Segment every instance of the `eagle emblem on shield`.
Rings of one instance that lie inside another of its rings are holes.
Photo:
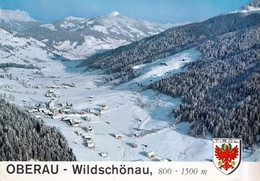
[[[240,164],[241,160],[241,149],[242,141],[241,139],[233,138],[216,138],[214,139],[213,140],[213,162],[217,169],[223,173],[227,175],[231,174],[233,172],[237,169]]]

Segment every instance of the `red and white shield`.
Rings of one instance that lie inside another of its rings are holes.
[[[213,162],[217,169],[223,173],[227,175],[231,174],[233,172],[237,169],[240,164],[241,160],[241,151],[242,141],[241,139],[233,138],[216,138],[214,139],[213,140]]]

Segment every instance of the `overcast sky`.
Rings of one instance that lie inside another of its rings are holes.
[[[103,16],[113,11],[117,11],[121,14],[125,16],[156,22],[164,23],[187,22],[196,22],[230,11],[237,9],[251,1],[252,0],[0,0],[0,9],[20,9],[29,13],[32,18],[46,22],[50,22],[62,19],[68,16],[91,18],[97,16]]]

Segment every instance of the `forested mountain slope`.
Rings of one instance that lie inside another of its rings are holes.
[[[211,132],[213,137],[230,137],[243,138],[245,148],[254,147],[259,141],[256,136],[260,134],[260,76],[259,72],[260,68],[260,38],[259,34],[260,30],[260,14],[256,13],[231,13],[215,17],[200,23],[196,23],[170,29],[158,35],[150,37],[134,43],[100,54],[95,55],[82,62],[82,66],[87,65],[89,69],[106,69],[108,73],[114,73],[110,80],[121,78],[124,82],[139,75],[132,67],[136,65],[153,62],[157,60],[174,54],[188,48],[197,47],[202,54],[198,61],[188,65],[188,70],[164,79],[152,84],[148,87],[173,97],[181,97],[183,102],[177,110],[173,110],[174,115],[177,119],[177,123],[188,121],[190,122],[189,132],[195,136],[199,136],[206,137]]]
[[[13,105],[8,103],[2,99],[0,99],[0,157],[0,161],[26,161],[32,159],[42,161],[75,161],[76,159],[72,151],[68,146],[67,142],[63,136],[57,129],[49,127],[43,123],[43,121],[36,120],[29,115],[23,112]]]
[[[116,49],[92,56],[87,59],[81,63],[81,67],[87,65],[89,69],[107,69],[107,73],[115,73],[114,78],[124,77],[124,81],[132,78],[135,76],[134,72],[132,68],[133,66],[152,62],[162,58],[164,58],[189,48],[194,47],[208,40],[217,38],[219,36],[226,33],[244,29],[254,26],[259,25],[260,21],[260,14],[252,14],[234,13],[232,14],[228,14],[215,17],[200,23],[196,23],[190,24],[167,30],[164,32],[154,36],[149,37],[137,42],[124,46],[120,47]]]
[[[181,97],[184,103],[176,110],[172,111],[177,118],[177,122],[190,121],[189,131],[195,136],[201,136],[206,137],[206,132],[208,131],[213,134],[213,137],[228,137],[243,138],[244,145],[248,148],[256,143],[260,128],[260,74],[260,35],[259,37],[260,27],[256,26],[251,28],[225,34],[219,37],[215,40],[210,40],[205,42],[199,46],[199,50],[204,53],[198,62],[192,64],[188,71],[175,75],[152,84],[151,88],[173,97]]]

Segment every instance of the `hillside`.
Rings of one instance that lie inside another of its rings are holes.
[[[2,99],[0,99],[0,157],[0,161],[25,161],[33,159],[33,160],[48,161],[75,161],[76,158],[69,147],[67,142],[64,137],[56,128],[50,127],[43,123],[43,121],[36,120],[13,105],[8,103]]]
[[[68,59],[73,60],[85,59],[85,58],[96,53],[102,52],[122,46],[149,36],[157,34],[171,27],[182,25],[187,23],[165,24],[153,23],[148,21],[131,18],[122,15],[117,12],[112,12],[104,16],[93,17],[89,19],[76,17],[71,16],[61,20],[55,21],[51,23],[46,23],[32,19],[28,13],[20,10],[1,10],[0,23],[0,27],[8,31],[16,31],[20,33],[20,35],[25,37],[30,36],[42,42],[50,47],[52,52]]]
[[[236,31],[236,30],[245,29],[252,26],[259,25],[260,19],[260,14],[252,14],[246,15],[242,13],[234,13],[215,17],[200,23],[196,23],[190,24],[167,30],[164,32],[154,36],[149,37],[137,42],[135,42],[129,45],[123,46],[113,50],[98,54],[92,56],[82,62],[81,65],[82,66],[88,65],[88,69],[107,69],[109,73],[116,73],[116,78],[125,76],[130,77],[134,77],[132,67],[138,65],[145,63],[149,63],[159,59],[164,58],[189,48],[194,47],[207,40],[215,38],[223,34]]]
[[[260,26],[260,14],[256,13],[230,13],[215,17],[200,23],[196,23],[170,29],[162,33],[104,53],[94,55],[81,63],[81,66],[87,66],[88,70],[95,69],[103,69],[112,74],[107,80],[111,81],[116,80],[122,83],[139,76],[142,72],[142,70],[135,71],[134,67],[140,65],[153,62],[160,59],[173,55],[181,51],[189,48],[196,47],[202,54],[198,61],[188,65],[188,71],[180,73],[158,81],[147,87],[176,98],[181,97],[183,102],[177,110],[173,110],[174,115],[177,119],[177,123],[190,121],[189,133],[195,136],[205,137],[209,132],[214,137],[239,137],[243,138],[245,149],[254,146],[258,141],[260,116],[259,109],[260,96],[259,87],[259,79],[260,39],[259,34]]]

